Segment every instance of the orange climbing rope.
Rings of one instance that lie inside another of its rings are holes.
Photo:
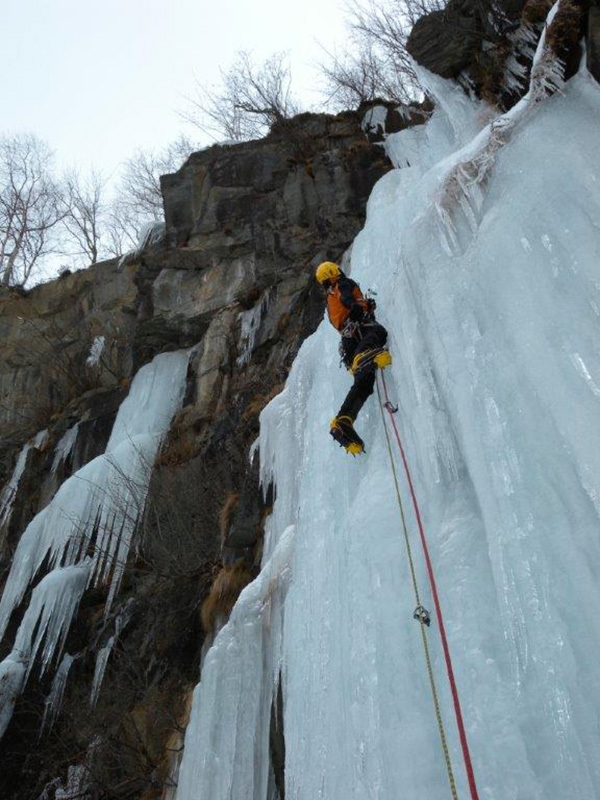
[[[454,674],[437,587],[422,519],[406,455],[394,416],[396,410],[390,401],[384,374],[381,371],[381,381],[386,402],[381,403],[381,394],[378,382],[377,389],[380,403],[388,412],[400,453],[410,493],[425,560],[431,588],[453,702],[463,757],[470,790],[471,800],[479,800],[473,767],[464,724],[459,696]],[[453,797],[457,796],[437,698],[425,635],[424,622],[420,619],[428,667],[440,733]],[[385,430],[400,507],[406,537],[406,525],[396,477],[396,473],[390,447],[387,426]],[[413,582],[418,604],[417,611],[421,608],[408,537],[407,544]]]

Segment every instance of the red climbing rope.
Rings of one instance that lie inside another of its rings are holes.
[[[399,448],[410,492],[425,559],[440,633],[449,682],[451,690],[459,735],[471,796],[472,800],[479,800],[473,768],[454,674],[436,583],[423,524],[410,471],[401,438],[393,415],[395,410],[389,399],[384,373],[381,370],[382,383],[386,402],[384,406],[388,412]]]

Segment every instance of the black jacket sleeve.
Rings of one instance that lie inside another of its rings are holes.
[[[355,281],[345,276],[344,276],[339,280],[340,298],[342,303],[349,309],[356,303],[353,292],[358,285]]]

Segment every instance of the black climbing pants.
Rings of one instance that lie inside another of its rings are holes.
[[[388,336],[386,329],[381,325],[375,322],[360,325],[354,337],[342,337],[342,350],[344,363],[349,370],[354,358],[359,354],[369,350],[379,350],[385,346]],[[368,397],[373,393],[376,374],[376,364],[371,360],[366,362],[364,367],[355,373],[353,384],[344,401],[337,416],[350,416],[354,421]]]

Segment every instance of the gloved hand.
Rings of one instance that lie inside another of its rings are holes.
[[[353,322],[359,322],[363,320],[364,314],[364,310],[359,304],[355,304],[350,308],[349,315],[349,319]]]

